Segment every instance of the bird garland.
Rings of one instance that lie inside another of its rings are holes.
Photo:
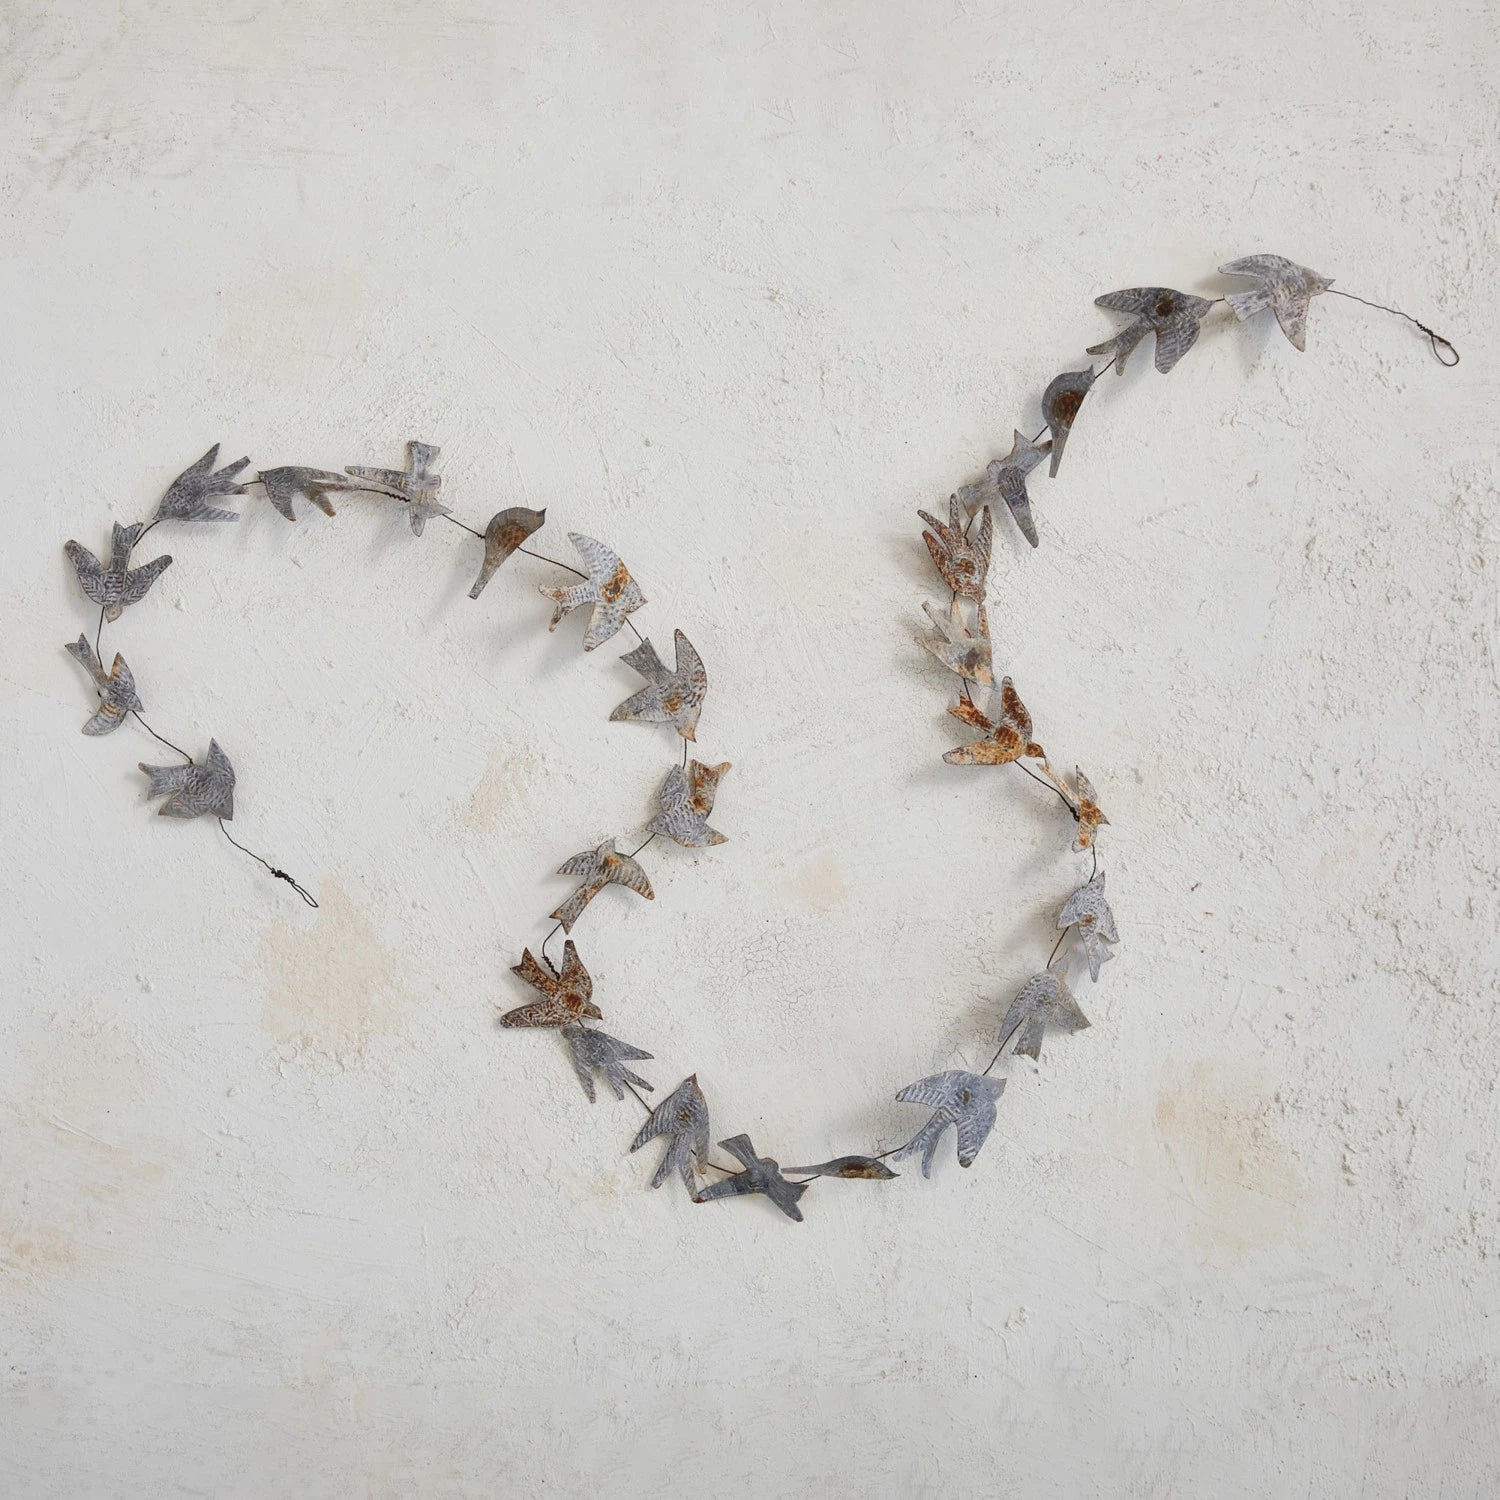
[[[84,634],[65,648],[89,676],[96,699],[81,732],[93,738],[113,734],[130,719],[181,757],[182,765],[139,764],[161,815],[181,819],[214,816],[230,842],[317,904],[293,879],[228,835],[237,777],[229,758],[213,738],[201,761],[172,745],[145,722],[134,676],[119,653],[106,674],[101,653],[102,627],[142,600],[173,558],[132,566],[135,549],[162,523],[234,522],[239,516],[214,502],[260,488],[279,515],[297,524],[299,501],[333,518],[332,496],[369,495],[403,504],[412,535],[421,537],[429,519],[444,519],[484,544],[470,599],[478,599],[500,569],[520,551],[581,580],[539,590],[554,603],[549,631],[576,609],[592,607],[581,645],[590,653],[628,627],[637,644],[619,659],[647,684],[613,710],[610,719],[664,727],[681,746],[681,759],[668,768],[641,843],[624,853],[613,836],[563,862],[558,871],[583,881],[550,915],[554,923],[535,955],[526,947],[512,972],[539,997],[502,1011],[501,1028],[555,1032],[590,1104],[597,1101],[596,1073],[617,1102],[631,1095],[648,1114],[629,1151],[664,1138],[667,1144],[649,1184],[655,1189],[677,1174],[694,1204],[760,1197],[789,1221],[802,1222],[801,1200],[816,1181],[892,1181],[891,1164],[918,1155],[922,1177],[930,1177],[950,1128],[961,1168],[974,1163],[994,1129],[1007,1077],[994,1075],[1003,1057],[1028,1057],[1039,1064],[1046,1033],[1078,1033],[1091,1025],[1068,983],[1076,961],[1096,983],[1120,940],[1098,856],[1098,832],[1109,824],[1092,781],[1076,767],[1071,781],[1052,768],[1010,675],[997,676],[985,605],[1001,504],[1031,548],[1041,544],[1026,480],[1045,458],[1054,477],[1074,426],[1099,376],[1112,367],[1122,376],[1135,348],[1152,335],[1155,369],[1166,375],[1192,350],[1215,307],[1223,304],[1241,323],[1269,310],[1294,349],[1305,349],[1311,300],[1330,292],[1406,318],[1428,337],[1435,357],[1450,368],[1459,361],[1454,345],[1408,314],[1338,290],[1329,279],[1278,255],[1260,254],[1226,262],[1219,271],[1257,284],[1210,299],[1155,285],[1100,295],[1095,304],[1132,321],[1086,352],[1108,362],[1062,372],[1047,384],[1040,401],[1042,426],[1031,438],[1016,429],[1009,452],[951,495],[946,522],[921,509],[924,542],[949,598],[923,604],[933,629],[916,641],[960,682],[948,712],[982,735],[941,756],[960,767],[1015,765],[1055,796],[1073,822],[1072,852],[1089,855],[1089,869],[1058,912],[1056,942],[1045,966],[1027,980],[1001,1016],[999,1043],[985,1068],[947,1067],[899,1090],[894,1099],[930,1111],[916,1134],[887,1149],[841,1155],[814,1165],[782,1168],[741,1132],[719,1142],[736,1166],[713,1160],[708,1099],[694,1074],[653,1107],[643,1096],[655,1086],[626,1064],[654,1061],[653,1055],[588,1023],[604,1019],[571,932],[608,885],[621,885],[650,901],[656,894],[637,856],[658,837],[697,852],[729,841],[707,822],[728,765],[689,760],[710,684],[701,654],[680,629],[673,631],[675,662],[670,670],[630,618],[648,600],[617,552],[586,534],[568,533],[585,567],[578,569],[525,546],[546,523],[546,510],[506,507],[478,531],[439,502],[438,447],[411,441],[404,470],[352,464],[340,472],[298,465],[267,468],[246,479],[247,457],[217,469],[217,444],[169,484],[150,522],[114,526],[107,564],[74,540],[64,544],[82,593],[100,610],[92,644]],[[558,930],[566,934],[561,968],[546,953]]]

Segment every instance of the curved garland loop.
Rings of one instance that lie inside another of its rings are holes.
[[[1434,355],[1450,369],[1460,358],[1453,344],[1410,315],[1333,288],[1330,280],[1282,257],[1262,254],[1226,263],[1220,273],[1253,280],[1254,287],[1210,300],[1162,287],[1133,288],[1098,297],[1095,305],[1131,317],[1128,326],[1086,352],[1107,362],[1057,375],[1041,395],[1043,425],[1031,439],[1016,431],[1011,451],[950,497],[947,522],[920,511],[928,551],[951,597],[945,607],[924,606],[933,627],[916,641],[959,678],[959,697],[947,711],[980,735],[943,755],[955,766],[1014,765],[1057,797],[1074,822],[1073,851],[1090,854],[1089,874],[1061,906],[1053,952],[1006,1008],[994,1052],[984,1070],[944,1069],[903,1088],[895,1099],[929,1109],[928,1121],[902,1145],[784,1170],[740,1133],[718,1143],[739,1165],[711,1160],[709,1106],[694,1074],[653,1107],[642,1094],[654,1087],[628,1066],[653,1056],[586,1023],[603,1019],[570,933],[591,902],[610,884],[654,900],[650,879],[636,857],[660,838],[694,850],[726,842],[709,823],[719,783],[731,766],[688,759],[709,684],[702,658],[681,630],[674,631],[674,662],[669,669],[630,618],[647,600],[617,553],[586,535],[570,533],[582,570],[524,546],[545,523],[546,513],[515,506],[501,511],[479,532],[440,503],[439,448],[413,441],[404,471],[353,465],[341,473],[288,465],[240,482],[248,457],[217,469],[218,444],[170,484],[150,522],[114,527],[108,563],[73,540],[64,545],[84,594],[100,608],[94,641],[83,634],[66,649],[92,678],[98,702],[82,733],[105,736],[132,717],[183,763],[139,765],[161,816],[214,817],[228,841],[316,906],[316,899],[288,874],[235,840],[225,824],[234,816],[235,770],[215,739],[200,762],[157,733],[145,720],[133,675],[119,653],[106,674],[100,655],[103,626],[142,599],[173,560],[168,554],[134,567],[133,554],[146,536],[164,522],[232,522],[239,516],[213,503],[259,485],[281,515],[295,523],[299,500],[333,516],[332,494],[368,493],[400,501],[418,538],[431,518],[446,520],[483,542],[483,558],[469,597],[477,599],[506,560],[518,552],[572,573],[580,582],[540,588],[555,604],[549,630],[575,609],[591,608],[582,648],[592,651],[629,627],[638,644],[621,658],[645,680],[642,688],[611,712],[612,720],[672,725],[682,740],[682,759],[667,772],[645,838],[626,854],[611,839],[567,859],[557,871],[582,882],[554,910],[537,958],[528,947],[512,971],[540,996],[501,1015],[500,1026],[558,1031],[587,1099],[595,1101],[597,1072],[618,1101],[630,1093],[648,1114],[629,1150],[662,1137],[666,1145],[650,1183],[657,1188],[675,1171],[695,1202],[762,1194],[791,1220],[801,1221],[800,1199],[816,1179],[891,1180],[890,1162],[918,1155],[926,1178],[947,1129],[954,1129],[959,1165],[970,1167],[992,1130],[1005,1079],[992,1075],[1007,1051],[1038,1060],[1047,1031],[1078,1032],[1090,1025],[1068,981],[1075,965],[1096,981],[1119,939],[1097,854],[1097,831],[1108,824],[1090,779],[1078,768],[1070,780],[1050,764],[1010,677],[995,678],[985,601],[995,519],[1002,502],[1031,547],[1039,545],[1026,478],[1046,458],[1055,477],[1074,423],[1100,375],[1125,364],[1148,334],[1154,335],[1156,369],[1167,374],[1193,346],[1208,315],[1222,303],[1242,322],[1270,309],[1293,347],[1304,350],[1309,300],[1328,291],[1409,320],[1428,338]],[[566,936],[560,968],[546,952],[559,930]]]

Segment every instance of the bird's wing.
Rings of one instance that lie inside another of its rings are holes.
[[[642,866],[633,858],[627,855],[622,857],[614,873],[614,881],[636,892],[648,900],[654,899],[654,894],[648,877]]]

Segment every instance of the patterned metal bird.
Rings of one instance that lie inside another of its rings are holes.
[[[1001,1028],[1002,1048],[1013,1034],[1017,1037],[1014,1053],[1038,1059],[1045,1030],[1048,1025],[1062,1031],[1072,1033],[1088,1028],[1090,1024],[1059,971],[1049,969],[1032,977],[1017,995],[1006,1012]]]
[[[965,617],[961,598],[955,594],[946,612],[925,601],[923,607],[934,627],[932,632],[915,636],[914,640],[951,671],[963,678],[983,686],[992,686],[992,645],[987,634],[987,622],[982,605],[978,606],[976,625],[972,632]]]
[[[810,1166],[788,1167],[784,1171],[794,1176],[825,1177],[847,1180],[890,1180],[898,1177],[879,1159],[871,1156],[848,1155]]]
[[[595,1028],[587,1027],[577,1022],[570,1022],[562,1027],[561,1034],[569,1046],[572,1065],[589,1101],[594,1103],[596,1097],[593,1073],[596,1069],[602,1073],[616,1100],[623,1100],[626,1084],[650,1091],[654,1086],[623,1065],[627,1061],[652,1060],[653,1055],[623,1042]]]
[[[1052,773],[1051,778],[1066,802],[1077,824],[1077,833],[1072,847],[1075,852],[1084,852],[1094,845],[1098,828],[1110,824],[1098,803],[1097,794],[1090,780],[1079,768],[1075,767],[1075,783],[1070,787],[1064,778]],[[1051,767],[1045,768],[1050,773]]]
[[[357,492],[360,488],[345,475],[308,467],[286,466],[261,471],[259,477],[267,497],[277,511],[289,521],[294,522],[298,519],[294,502],[299,499],[314,505],[330,518],[336,511],[326,496],[331,493]]]
[[[711,767],[692,759],[686,768],[675,766],[670,770],[659,794],[659,812],[646,826],[649,833],[664,835],[684,847],[694,848],[714,846],[728,842],[727,837],[709,826],[706,820],[713,809],[718,782],[733,767],[727,762]]]
[[[211,740],[204,763],[193,763],[163,767],[139,763],[138,768],[150,778],[146,793],[148,799],[165,796],[165,800],[158,809],[158,815],[190,819],[206,814],[232,821],[235,777],[232,765],[215,740]]]
[[[1228,293],[1226,299],[1237,318],[1243,322],[1266,308],[1272,309],[1284,334],[1299,352],[1306,351],[1306,324],[1311,298],[1328,290],[1334,281],[1277,254],[1257,254],[1232,261],[1217,268],[1221,274],[1248,277],[1261,282],[1253,291]]]
[[[1032,720],[1015,690],[1011,677],[1003,678],[998,693],[992,695],[991,712],[998,700],[999,715],[997,720],[983,713],[972,701],[964,699],[949,708],[949,713],[974,727],[985,731],[986,738],[970,742],[946,753],[943,758],[946,763],[957,765],[987,765],[1006,764],[1024,757],[1045,759],[1044,749],[1032,739]]]
[[[1003,499],[1026,539],[1035,548],[1039,541],[1031,511],[1025,478],[1052,449],[1050,439],[1036,444],[1018,431],[1013,431],[1013,449],[1002,459],[992,461],[987,467],[985,478],[960,489],[956,497],[968,518],[972,519],[981,506]]]
[[[488,523],[484,533],[484,555],[480,570],[468,596],[476,600],[500,566],[532,535],[545,524],[546,511],[511,506],[495,514]]]
[[[782,1174],[776,1160],[757,1156],[749,1135],[741,1134],[719,1142],[720,1146],[743,1163],[745,1170],[725,1177],[701,1189],[694,1194],[694,1201],[700,1203],[745,1195],[766,1195],[784,1215],[797,1222],[802,1222],[804,1217],[797,1200],[807,1191],[807,1184],[790,1182]]]
[[[932,1107],[933,1115],[911,1140],[891,1155],[897,1161],[920,1151],[922,1155],[921,1169],[924,1177],[929,1177],[940,1138],[950,1126],[955,1129],[959,1164],[966,1168],[973,1163],[996,1122],[996,1102],[1005,1088],[1005,1080],[987,1077],[963,1070],[949,1070],[928,1077],[906,1087],[896,1096],[897,1102],[910,1102]]]
[[[1162,374],[1168,373],[1197,340],[1202,320],[1214,304],[1208,300],[1163,287],[1141,287],[1114,292],[1095,299],[1095,306],[1133,316],[1134,321],[1111,338],[1086,350],[1092,356],[1112,356],[1117,374],[1123,376],[1129,356],[1148,334],[1155,334],[1155,368]]]
[[[113,526],[111,560],[106,568],[89,549],[72,540],[65,542],[65,551],[75,569],[81,589],[92,602],[101,606],[106,620],[117,621],[125,605],[137,603],[172,562],[171,555],[163,555],[133,570],[129,565],[131,553],[145,527],[142,522],[123,527],[117,523]]]
[[[346,473],[366,482],[366,487],[406,502],[410,526],[414,535],[421,537],[428,517],[450,515],[451,511],[436,500],[443,479],[433,470],[441,451],[437,446],[414,441],[408,443],[408,467],[403,471],[361,466],[346,466]]]
[[[585,877],[584,882],[572,895],[549,915],[568,932],[592,899],[609,884],[617,884],[627,887],[649,900],[654,899],[654,893],[644,870],[631,855],[617,853],[613,837],[593,849],[571,856],[556,873]]]
[[[672,724],[686,741],[695,741],[695,732],[708,687],[705,667],[699,654],[681,630],[674,630],[675,667],[670,672],[661,661],[649,639],[621,657],[621,661],[647,679],[647,685],[612,711],[610,721],[635,721]]]
[[[85,635],[81,634],[78,640],[65,648],[92,678],[101,703],[82,728],[82,734],[100,737],[117,729],[128,714],[140,711],[143,706],[136,692],[133,676],[121,655],[116,653],[110,672],[106,675],[96,651]]]
[[[1107,945],[1117,943],[1119,939],[1114,917],[1104,895],[1105,872],[1101,870],[1088,882],[1076,890],[1064,905],[1057,920],[1059,930],[1076,929],[1082,944],[1092,980],[1097,982],[1102,965],[1115,956]]]
[[[1049,477],[1055,477],[1073,424],[1084,400],[1097,377],[1091,366],[1088,370],[1064,372],[1053,379],[1046,388],[1042,400],[1043,416],[1052,437],[1050,454]]]
[[[502,1027],[562,1027],[585,1018],[602,1019],[602,1013],[591,1003],[592,981],[578,957],[575,946],[571,940],[565,943],[563,965],[560,973],[544,955],[540,964],[526,948],[521,961],[511,969],[513,973],[547,997],[510,1010],[500,1017]]]
[[[168,520],[214,522],[231,522],[239,519],[239,513],[212,506],[209,502],[218,497],[243,495],[247,485],[236,482],[236,477],[249,463],[248,456],[213,472],[220,446],[216,443],[196,462],[174,480],[162,498],[155,516],[154,521]]]
[[[658,1136],[668,1136],[668,1145],[649,1185],[654,1189],[660,1187],[672,1171],[677,1170],[691,1197],[697,1190],[696,1174],[705,1158],[709,1145],[710,1124],[707,1103],[697,1083],[696,1075],[691,1075],[654,1109],[628,1149],[633,1153]]]
[[[556,602],[548,630],[554,630],[568,612],[586,605],[593,605],[592,616],[583,641],[584,651],[591,651],[614,636],[623,625],[627,616],[648,602],[616,553],[598,541],[579,533],[570,533],[568,537],[583,560],[589,576],[583,583],[562,587],[541,587],[540,592]]]
[[[991,509],[985,505],[977,534],[970,539],[961,520],[962,508],[956,495],[949,499],[949,523],[945,525],[923,510],[917,513],[930,530],[924,531],[923,537],[935,566],[949,588],[955,595],[972,600],[983,610],[987,573],[992,547],[993,521]]]

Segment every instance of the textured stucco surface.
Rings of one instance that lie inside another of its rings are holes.
[[[889,4],[34,4],[2,7],[4,427],[4,1002],[0,1009],[0,1488],[11,1497],[659,1495],[1488,1496],[1500,1491],[1497,939],[1496,17],[1483,3],[1274,6]],[[932,582],[915,519],[1035,424],[1035,393],[1117,325],[1091,298],[1142,281],[1219,295],[1220,260],[1276,250],[1432,320],[1465,350],[1451,374],[1396,320],[1324,297],[1300,357],[1270,328],[1214,325],[1170,379],[1138,366],[1090,400],[1058,480],[1035,483],[1041,550],[999,525],[991,609],[999,646],[1058,761],[1087,767],[1113,820],[1104,843],[1123,949],[1084,999],[1095,1027],[1011,1068],[998,1132],[973,1170],[811,1191],[801,1227],[756,1202],[693,1208],[625,1152],[637,1106],[585,1102],[551,1037],[498,1033],[493,1008],[522,998],[507,971],[568,885],[546,874],[565,854],[638,827],[673,746],[667,733],[606,720],[639,679],[546,621],[548,569],[519,557],[471,604],[477,543],[364,500],[290,527],[252,494],[240,526],[157,533],[178,562],[106,638],[133,664],[152,724],[194,749],[217,735],[239,770],[237,833],[318,891],[317,914],[199,825],[152,818],[134,762],[159,757],[139,729],[86,741],[84,681],[61,647],[92,622],[60,550],[134,518],[214,439],[259,464],[397,463],[408,437],[443,445],[446,499],[477,525],[504,504],[547,506],[546,551],[574,527],[615,544],[644,584],[653,638],[686,628],[713,676],[699,753],[733,761],[714,820],[734,842],[702,853],[647,851],[657,901],[608,892],[579,929],[610,1031],[654,1050],[659,1087],[697,1068],[719,1127],[789,1161],[895,1141],[916,1119],[890,1096],[913,1077],[987,1058],[1002,1004],[1046,952],[1048,924],[1077,871],[1054,806],[1014,772],[946,769],[943,674],[910,642]]]

